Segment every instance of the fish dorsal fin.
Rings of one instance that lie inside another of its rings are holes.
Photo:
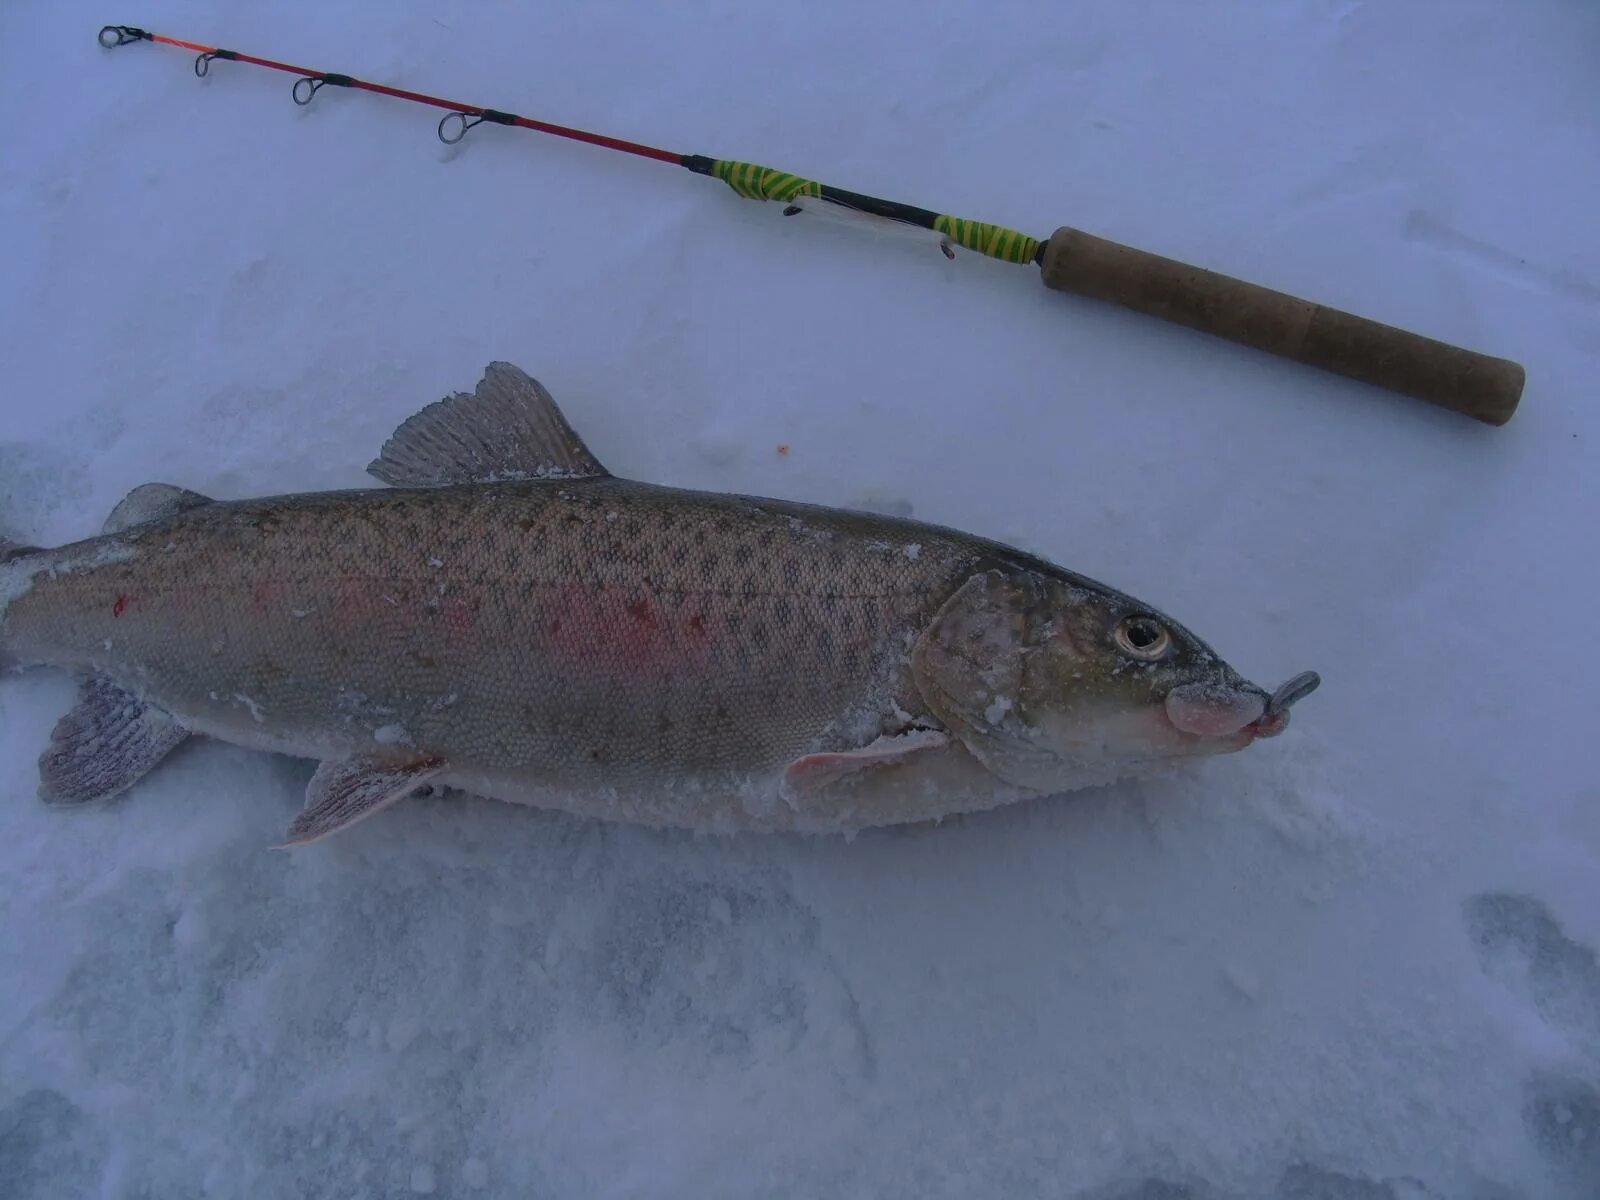
[[[426,407],[399,426],[367,469],[369,473],[391,485],[417,487],[507,480],[596,478],[608,474],[570,427],[546,388],[510,363],[493,362],[473,393],[457,393]]]
[[[105,521],[102,532],[106,534],[121,532],[134,526],[169,516],[188,509],[215,503],[212,499],[187,489],[164,483],[154,482],[138,486],[116,505]]]

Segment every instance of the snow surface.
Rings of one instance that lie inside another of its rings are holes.
[[[118,804],[72,813],[36,804],[34,759],[72,691],[44,672],[0,684],[0,1196],[21,1197],[511,1196],[1062,1196],[1106,1200],[1600,1196],[1600,787],[1594,775],[1600,330],[1600,8],[1576,3],[1047,4],[1009,11],[937,1],[739,5],[62,4],[0,6],[0,519],[9,535],[48,545],[87,535],[130,487],[157,478],[223,497],[351,486],[396,423],[504,357],[539,375],[613,470],[658,482],[906,512],[1014,541],[1169,609],[1267,687],[1308,666],[1326,677],[1283,738],[1176,776],[924,828],[840,840],[704,838],[608,826],[470,799],[417,799],[304,852],[275,852],[312,765],[207,743],[184,751]],[[1034,272],[751,204],[688,172],[488,125],[444,150],[424,109],[330,88],[297,110],[286,77],[219,61],[201,82],[180,50],[94,44],[109,19],[692,150],[753,160],[1041,234],[1068,223],[1526,362],[1525,410],[1502,431],[1040,287]]]

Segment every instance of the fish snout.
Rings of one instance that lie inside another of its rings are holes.
[[[1268,711],[1270,697],[1260,689],[1248,684],[1240,686],[1224,683],[1189,683],[1173,688],[1166,696],[1164,706],[1168,721],[1181,732],[1201,736],[1226,736],[1237,733],[1261,719]]]
[[[1202,736],[1221,737],[1238,734],[1259,738],[1276,736],[1288,728],[1290,708],[1317,689],[1321,681],[1317,673],[1308,671],[1293,676],[1271,694],[1243,680],[1188,683],[1174,688],[1163,701],[1167,719],[1181,732]]]

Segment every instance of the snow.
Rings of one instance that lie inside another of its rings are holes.
[[[1008,540],[1159,603],[1268,689],[1305,667],[1325,677],[1283,737],[1178,774],[928,827],[837,840],[692,838],[451,797],[416,798],[313,848],[275,853],[312,765],[212,743],[189,746],[118,803],[75,812],[38,805],[34,761],[72,688],[43,672],[0,683],[0,1194],[39,1196],[1066,1196],[1086,1199],[1592,1197],[1600,1193],[1600,812],[1593,768],[1596,560],[1600,251],[1591,209],[1600,174],[1600,10],[1577,4],[1415,3],[980,5],[550,6],[205,5],[149,0],[134,8],[15,2],[0,8],[0,363],[0,527],[42,546],[90,535],[129,488],[160,479],[224,498],[351,486],[400,420],[507,358],[540,377],[608,467],[649,481],[903,512]],[[1063,222],[1527,363],[1524,411],[1500,431],[1039,286],[1035,272],[754,204],[685,171],[487,125],[445,150],[425,109],[329,87],[297,110],[285,76],[219,61],[201,82],[180,50],[94,44],[109,19],[688,150],[748,159],[1043,235]]]

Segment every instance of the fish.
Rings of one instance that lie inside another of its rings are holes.
[[[1002,543],[914,520],[789,501],[666,487],[615,477],[600,465],[543,386],[511,363],[491,363],[476,388],[434,402],[401,424],[367,469],[384,487],[220,501],[164,482],[138,486],[111,512],[100,535],[53,549],[0,546],[0,665],[70,669],[80,677],[77,705],[57,723],[39,763],[41,799],[70,806],[119,797],[193,735],[317,762],[283,846],[314,843],[429,787],[609,820],[711,832],[840,833],[928,821],[1111,782],[1201,756],[1228,754],[1280,733],[1319,677],[1302,672],[1271,693],[1249,682],[1183,625],[1124,593]]]

